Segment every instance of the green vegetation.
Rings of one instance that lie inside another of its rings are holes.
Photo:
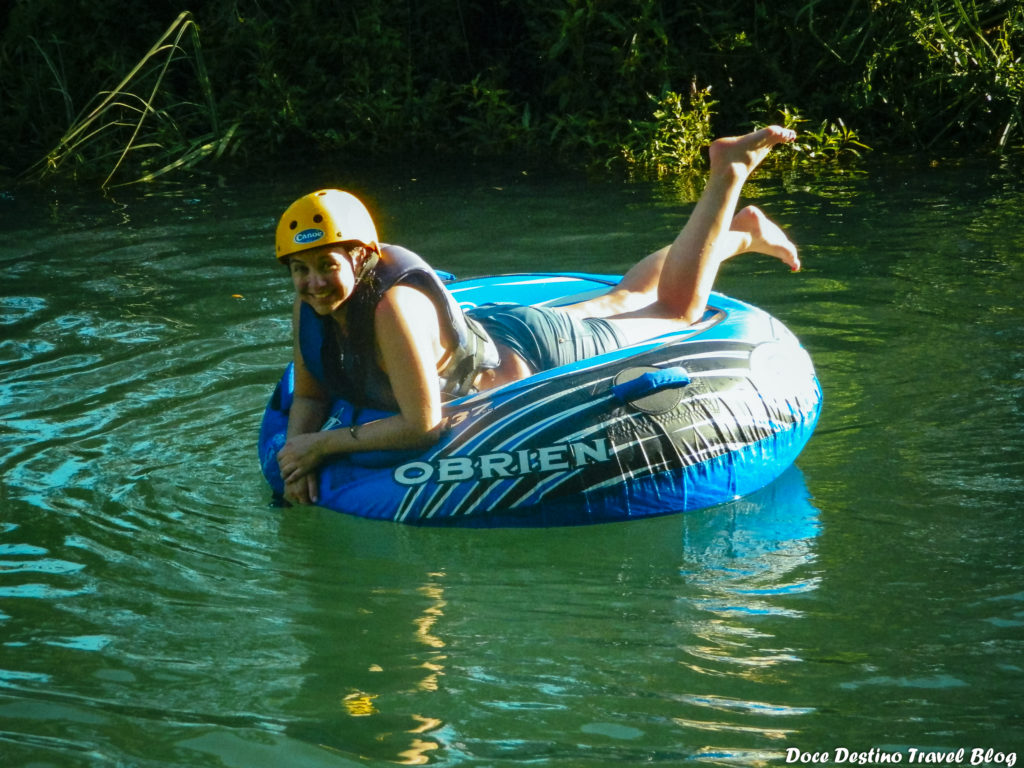
[[[150,180],[176,168],[192,166],[209,154],[219,155],[230,141],[237,125],[223,132],[219,128],[210,81],[203,64],[197,29],[189,14],[183,13],[113,90],[101,92],[84,116],[76,120],[45,158],[29,170],[41,174],[62,171],[66,163],[91,169],[104,165],[116,152],[116,158],[101,186],[109,186],[118,170],[132,154],[153,150],[143,165],[153,165],[153,158],[168,155],[168,149],[177,157],[147,172],[139,180]],[[202,104],[160,104],[168,71],[175,62],[184,58],[193,66],[197,83],[204,98]],[[65,101],[71,101],[56,67],[37,41],[32,39],[56,79]],[[206,133],[191,135],[197,125],[210,128]],[[191,43],[190,52],[183,41]]]
[[[713,135],[781,121],[801,129],[801,140],[787,155],[792,162],[842,162],[873,148],[937,152],[1018,151],[1024,144],[1024,7],[1016,0],[696,0],[671,4],[648,0],[301,0],[198,4],[193,15],[164,0],[15,0],[0,13],[0,165],[28,179],[60,174],[113,185],[151,179],[173,170],[208,166],[217,159],[250,164],[280,154],[339,153],[365,155],[415,152],[555,157],[566,164],[618,168],[637,175],[671,176],[701,166],[701,150]]]

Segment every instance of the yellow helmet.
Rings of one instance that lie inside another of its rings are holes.
[[[379,250],[376,229],[369,213],[361,201],[350,193],[335,189],[324,189],[306,195],[293,202],[282,216],[278,224],[276,234],[276,258],[281,261],[296,253],[315,247],[346,242],[357,242],[375,251]]]

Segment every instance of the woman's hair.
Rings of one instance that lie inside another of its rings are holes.
[[[345,241],[347,242],[334,243],[329,245],[319,246],[319,248],[329,248],[341,246],[345,250],[349,257],[354,270],[358,273],[360,265],[366,259],[369,248],[358,241]],[[286,268],[290,270],[290,256],[283,256],[277,260]]]

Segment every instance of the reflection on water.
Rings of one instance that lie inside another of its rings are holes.
[[[311,610],[329,623],[313,634],[304,666],[310,672],[299,699],[316,714],[289,727],[290,735],[381,760],[414,763],[430,754],[486,761],[567,760],[586,734],[596,758],[641,761],[656,753],[671,761],[712,754],[731,759],[774,751],[757,745],[798,729],[800,716],[814,711],[788,701],[746,697],[778,681],[780,668],[801,661],[787,646],[788,625],[802,616],[801,604],[816,586],[815,541],[821,527],[800,471],[793,467],[778,483],[751,497],[704,513],[629,524],[570,530],[583,546],[566,552],[563,536],[547,531],[506,531],[497,536],[401,529],[381,535],[378,525],[352,519],[339,528],[329,515],[288,521],[320,547],[309,554],[311,580],[322,584]],[[345,581],[334,583],[339,563],[344,563]]]
[[[288,286],[268,249],[278,207],[327,178],[189,190],[191,194],[106,201],[27,191],[0,197],[0,685],[0,754],[5,765],[449,765],[762,764],[795,746],[805,750],[977,746],[1006,750],[1024,742],[1020,627],[1024,624],[1021,477],[1024,232],[1020,175],[1011,168],[896,166],[833,176],[767,175],[749,190],[755,201],[792,230],[807,264],[802,275],[782,274],[768,258],[727,265],[720,287],[769,309],[795,330],[812,352],[827,398],[818,432],[793,470],[761,493],[714,509],[652,520],[560,530],[427,531],[271,505],[253,453],[259,416],[288,356]],[[458,179],[393,174],[374,186],[387,239],[407,243],[458,274],[546,267],[616,271],[669,238],[690,205],[671,189],[478,169]]]

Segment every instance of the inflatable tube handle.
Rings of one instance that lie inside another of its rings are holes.
[[[663,389],[671,387],[682,387],[688,385],[692,379],[684,368],[676,366],[645,373],[634,379],[613,386],[611,391],[615,398],[624,403]]]

